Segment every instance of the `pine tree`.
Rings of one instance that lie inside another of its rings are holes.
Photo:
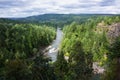
[[[67,62],[64,57],[64,54],[61,52],[59,52],[57,56],[57,59],[55,63],[54,62],[55,73],[57,77],[57,80],[65,80],[66,75],[68,70],[68,66]]]
[[[104,80],[107,78],[107,80],[120,80],[120,37],[118,37],[113,44],[112,43],[110,47],[109,45],[108,51],[109,49],[108,58],[107,64],[108,62],[107,67],[106,75]],[[111,75],[112,75],[112,76],[111,77]]]
[[[69,62],[68,61],[69,65],[69,70],[68,74],[69,80],[90,80],[91,78],[92,70],[92,60],[89,64],[89,61],[92,59],[90,55],[92,54],[88,55],[86,55],[82,47],[82,45],[79,39],[78,38],[76,39],[75,40],[72,46],[70,53]],[[89,66],[90,64],[91,66]]]

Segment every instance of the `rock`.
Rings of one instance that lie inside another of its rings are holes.
[[[119,37],[120,35],[120,23],[115,23],[113,24],[109,26],[108,25],[108,29],[107,36],[110,41],[111,42],[115,40],[115,38]]]

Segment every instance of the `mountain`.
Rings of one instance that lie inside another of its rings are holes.
[[[65,25],[72,23],[73,21],[80,24],[86,22],[90,17],[91,19],[91,17],[95,19],[99,16],[115,16],[112,14],[43,14],[43,15],[29,16],[30,17],[20,18],[9,18],[16,21],[18,21],[28,23],[35,23],[43,25],[53,26],[57,27],[55,26],[63,27]]]
[[[11,19],[17,20],[30,21],[39,21],[37,22],[44,21],[65,21],[69,19],[74,19],[74,20],[82,18],[87,18],[93,16],[102,16],[100,15],[105,16],[110,16],[114,14],[42,14],[44,15],[31,16],[23,18],[13,18]]]

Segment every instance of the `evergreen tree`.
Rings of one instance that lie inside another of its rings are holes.
[[[69,65],[69,70],[68,74],[69,80],[74,80],[72,79],[77,80],[90,80],[91,78],[92,70],[92,62],[88,63],[90,62],[88,61],[92,59],[90,55],[88,58],[84,51],[82,47],[82,45],[79,39],[77,38],[74,42],[71,49],[70,54],[69,61],[68,59],[69,63],[68,61]],[[91,66],[89,66],[90,64]]]
[[[64,57],[64,54],[61,52],[59,52],[57,56],[57,59],[55,63],[54,64],[55,73],[57,77],[57,80],[65,80],[68,70],[68,66],[67,62]]]
[[[107,80],[105,79],[110,80],[120,80],[120,37],[118,37],[113,44],[110,45],[112,46],[108,46],[109,48],[108,47],[109,52],[108,55],[108,59],[107,64],[108,62],[106,69],[107,67],[106,72],[106,74],[104,80]]]

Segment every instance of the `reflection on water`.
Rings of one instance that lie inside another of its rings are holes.
[[[50,58],[51,56],[52,61],[55,61],[57,56],[58,50],[62,39],[63,33],[58,27],[57,32],[56,38],[53,42],[49,47],[50,47],[47,53]]]

